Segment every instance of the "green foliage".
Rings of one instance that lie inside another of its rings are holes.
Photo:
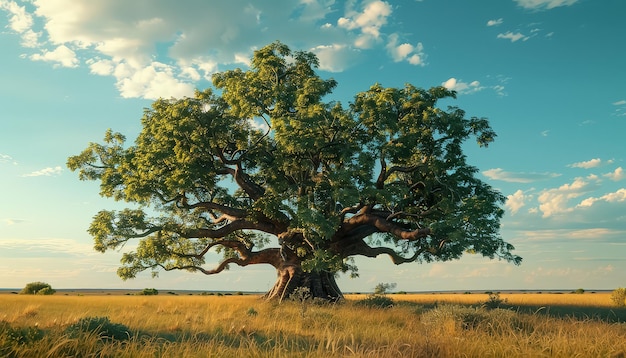
[[[35,295],[33,294],[44,295],[51,295],[57,292],[53,289],[52,289],[51,285],[47,283],[43,282],[31,282],[26,285],[20,292],[20,294],[28,294]]]
[[[488,309],[496,309],[506,304],[507,300],[500,297],[500,293],[499,292],[495,293],[491,292],[487,295],[489,295],[488,300],[482,303],[481,307]]]
[[[395,283],[378,283],[374,289],[374,295],[384,295],[396,288],[397,284]]]
[[[246,312],[246,315],[249,316],[254,317],[258,315],[258,311],[255,310],[254,307],[250,307]]]
[[[87,334],[95,334],[103,340],[126,340],[130,339],[131,335],[129,328],[122,324],[111,322],[108,317],[85,317],[80,319],[75,323],[67,327],[65,331],[68,336],[72,338],[78,338],[82,335]]]
[[[611,296],[611,301],[618,307],[625,307],[626,305],[626,288],[624,288],[620,287],[612,291]]]
[[[138,295],[158,295],[159,293],[157,289],[153,288],[145,288],[140,292],[139,291]]]
[[[255,51],[249,70],[236,69],[214,74],[212,88],[196,92],[191,98],[159,99],[141,117],[142,131],[131,145],[122,134],[107,130],[102,143],[90,143],[84,151],[67,159],[68,168],[79,173],[79,179],[98,181],[101,196],[129,203],[132,208],[117,211],[103,210],[95,215],[89,229],[96,251],[120,250],[129,240],[139,239],[136,250],[123,252],[118,275],[127,280],[148,269],[155,277],[160,271],[181,270],[211,274],[227,270],[230,264],[273,263],[287,255],[305,271],[356,272],[350,257],[389,255],[395,263],[455,260],[465,254],[478,254],[519,264],[522,258],[511,253],[514,247],[499,236],[505,196],[476,177],[479,169],[469,164],[462,148],[471,139],[484,148],[497,137],[485,118],[469,117],[459,107],[439,108],[437,102],[456,98],[456,93],[440,86],[425,90],[408,84],[401,88],[386,88],[378,83],[357,94],[349,105],[326,100],[338,83],[333,79],[323,79],[315,72],[320,62],[311,52],[293,51],[278,41]],[[213,248],[225,259],[213,270],[205,268],[205,255]],[[278,241],[281,249],[260,251],[266,244]]]
[[[44,336],[44,332],[37,327],[13,327],[8,323],[0,320],[0,355],[2,355],[3,346],[8,345],[22,345],[29,344],[42,339]]]
[[[585,290],[583,288],[579,288],[574,291],[571,293],[578,294],[584,294]]]

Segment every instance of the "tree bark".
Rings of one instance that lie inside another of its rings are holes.
[[[342,293],[336,283],[334,274],[328,271],[314,272],[307,272],[303,271],[299,264],[285,264],[277,269],[277,281],[271,290],[264,295],[264,299],[282,301],[289,298],[295,293],[301,296],[298,298],[317,298],[333,302],[339,301],[344,298]]]

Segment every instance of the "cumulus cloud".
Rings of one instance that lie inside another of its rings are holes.
[[[27,12],[25,6],[20,6],[14,1],[0,1],[0,8],[6,11],[9,15],[9,28],[16,32],[21,33],[25,32],[31,28],[33,24],[33,20],[32,15]]]
[[[490,20],[487,22],[487,26],[495,26],[499,25],[503,23],[503,18],[498,18],[500,19],[494,19]]]
[[[578,0],[515,0],[518,5],[526,9],[537,10],[547,10],[563,6],[570,6],[578,2]]]
[[[56,176],[60,174],[63,170],[61,166],[57,166],[55,167],[48,167],[40,170],[34,171],[28,174],[24,174],[23,177],[28,177],[49,176]]]
[[[480,81],[474,81],[467,83],[452,77],[445,81],[441,85],[450,90],[454,90],[460,94],[468,94],[477,92],[482,90],[486,87],[481,86]]]
[[[600,166],[602,162],[600,158],[595,158],[587,161],[579,162],[568,165],[569,167],[578,168],[582,168],[587,169],[596,167]]]
[[[26,56],[32,60],[49,62],[55,66],[76,67],[85,64],[94,75],[115,77],[117,88],[124,97],[138,96],[150,99],[188,94],[196,82],[209,79],[219,67],[240,64],[247,65],[254,49],[278,39],[293,47],[313,49],[320,58],[321,69],[331,71],[341,71],[357,61],[363,54],[360,50],[388,46],[388,52],[393,61],[404,61],[416,65],[424,65],[424,56],[421,43],[401,41],[383,31],[392,13],[390,2],[378,0],[351,1],[346,4],[330,0],[278,0],[270,2],[250,2],[246,0],[235,0],[215,2],[194,2],[184,7],[170,1],[158,0],[134,0],[131,7],[126,0],[64,0],[30,1],[28,6],[18,6],[16,1],[0,0],[0,8],[9,14],[9,28],[22,35],[22,46],[34,50]]]
[[[350,30],[360,30],[361,34],[354,43],[357,48],[369,48],[380,38],[380,28],[387,23],[387,18],[392,14],[392,9],[389,3],[382,1],[373,1],[365,4],[361,11],[352,9],[348,9],[345,17],[341,17],[337,22],[337,26]]]
[[[546,189],[538,196],[539,206],[539,210],[543,213],[542,217],[546,218],[554,215],[573,211],[574,208],[569,205],[570,201],[583,195],[591,190],[590,182],[582,178],[577,178],[570,184],[564,184],[558,188]]]
[[[507,200],[505,205],[510,211],[513,215],[517,213],[520,209],[526,205],[526,203],[530,198],[530,196],[524,194],[523,190],[518,190],[513,194],[507,196]]]
[[[512,42],[516,42],[520,40],[525,41],[529,39],[530,37],[523,34],[519,32],[514,33],[510,31],[505,32],[507,33],[501,33],[497,35],[498,40],[499,39],[507,39],[511,41]]]
[[[615,171],[610,173],[604,174],[604,176],[614,181],[618,181],[623,180],[626,176],[622,167],[619,167],[615,169]]]
[[[386,46],[387,50],[395,62],[406,61],[413,65],[418,65],[425,66],[424,59],[425,55],[424,55],[422,43],[417,43],[416,45],[412,45],[408,43],[403,43],[399,44],[399,38],[398,34],[390,34],[388,40],[388,42]]]
[[[44,49],[41,53],[31,55],[30,58],[35,61],[39,61],[52,62],[57,66],[67,67],[71,68],[74,67],[78,67],[79,61],[76,56],[76,53],[65,45],[60,45],[55,50],[49,51]]]
[[[486,170],[481,173],[487,177],[494,180],[499,180],[507,182],[524,183],[529,183],[537,181],[550,179],[555,178],[560,176],[560,174],[554,173],[536,173],[514,172],[510,172],[506,171],[501,168],[496,168],[492,169]]]

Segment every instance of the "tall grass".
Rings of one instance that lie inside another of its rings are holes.
[[[354,298],[342,304],[330,305],[290,302],[280,305],[261,301],[257,296],[36,296],[0,295],[0,356],[17,357],[57,357],[78,356],[123,357],[436,357],[532,356],[537,357],[604,357],[626,355],[626,324],[593,318],[557,317],[543,314],[544,310],[526,313],[515,308],[486,310],[477,304],[487,299],[487,295],[458,295],[448,301],[436,295],[422,295],[432,299],[426,300],[415,295],[392,295],[397,304],[390,308],[378,309],[356,305]],[[104,340],[95,332],[86,332],[78,338],[67,333],[68,327],[85,317],[108,317],[110,321],[128,327],[129,340]],[[532,304],[552,305],[549,295],[537,295],[545,299]],[[585,294],[581,296],[594,301],[600,296]],[[556,303],[563,306],[562,297],[575,295],[560,295]],[[510,304],[518,298],[506,295]],[[572,309],[583,306],[579,301]]]

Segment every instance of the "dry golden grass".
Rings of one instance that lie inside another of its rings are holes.
[[[97,356],[102,357],[363,357],[507,357],[513,356],[554,357],[617,357],[626,355],[626,324],[592,317],[574,318],[565,314],[556,317],[544,314],[545,310],[527,313],[513,309],[486,310],[477,306],[489,298],[486,294],[425,294],[421,295],[390,295],[397,303],[390,309],[377,309],[358,306],[353,302],[365,296],[348,296],[348,302],[337,305],[319,305],[290,302],[280,305],[261,301],[257,296],[44,296],[0,295],[0,320],[12,327],[37,327],[45,333],[42,338],[19,344],[12,338],[0,331],[0,356],[31,357]],[[542,307],[570,306],[571,312],[584,307],[600,308],[610,306],[609,294],[558,295],[544,294],[502,294],[509,302]],[[130,329],[132,337],[129,341],[103,341],[95,334],[75,338],[65,333],[65,328],[82,317],[109,317],[111,322],[122,323]]]

